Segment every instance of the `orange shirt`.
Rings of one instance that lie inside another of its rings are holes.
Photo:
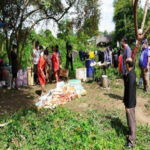
[[[57,57],[57,53],[55,52],[53,52],[52,60],[54,69],[54,73],[55,72],[59,70],[59,62]]]
[[[39,74],[40,72],[41,74],[41,68],[43,72],[44,70],[44,69],[46,66],[46,62],[43,56],[41,56],[38,62],[37,69]]]

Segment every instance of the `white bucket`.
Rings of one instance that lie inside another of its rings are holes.
[[[108,77],[106,75],[102,75],[102,87],[104,88],[108,88]]]
[[[81,80],[85,82],[87,79],[87,72],[86,68],[78,68],[80,69],[76,69],[76,78],[77,80]]]

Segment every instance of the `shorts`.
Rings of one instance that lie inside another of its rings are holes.
[[[45,85],[46,81],[44,77],[43,77],[41,73],[38,73],[38,78],[41,85]]]

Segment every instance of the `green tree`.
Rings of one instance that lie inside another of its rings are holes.
[[[135,39],[134,23],[133,6],[133,5],[131,1],[132,0],[125,0],[127,1],[121,0],[115,0],[114,5],[114,16],[113,20],[115,23],[115,37],[114,35],[115,41],[120,41],[124,36],[128,38],[128,39],[131,43],[135,42],[136,37]]]
[[[73,31],[73,25],[72,21],[71,21],[67,19],[65,20],[63,20],[59,22],[58,26],[59,32],[57,36],[59,37],[57,38],[63,38],[61,39],[67,40],[67,36],[69,35],[73,35],[74,34]]]
[[[134,15],[133,2],[130,0],[125,0],[127,1],[121,0],[115,0],[114,5],[114,15],[113,20],[116,26],[115,28],[114,39],[114,40],[116,44],[116,41],[120,41],[124,36],[127,37],[130,43],[130,44],[134,45],[136,40],[135,28],[134,19]],[[137,7],[137,22],[138,26],[142,26],[141,25],[143,18],[144,12],[143,8],[139,5]],[[150,9],[148,9],[147,18],[150,18]],[[147,26],[149,22],[148,19],[146,19],[145,26]],[[139,2],[140,4],[140,1]]]
[[[84,1],[86,0],[80,0],[77,6],[78,17],[77,18],[77,28],[79,29],[78,32],[79,35],[82,31],[83,32],[87,35],[91,37],[97,35],[99,32],[99,28],[98,28],[100,20],[100,1],[96,0],[90,0]]]
[[[19,64],[21,63],[23,55],[23,51],[29,34],[30,34],[30,32],[34,27],[37,24],[41,21],[46,20],[52,19],[56,22],[57,22],[64,17],[64,16],[74,4],[75,0],[24,0],[3,0],[5,1],[0,1],[0,22],[3,22],[7,24],[7,26],[3,28],[3,30],[5,37],[6,48],[9,60],[10,60],[10,54],[12,43],[16,43],[17,47],[17,53],[19,60]]]

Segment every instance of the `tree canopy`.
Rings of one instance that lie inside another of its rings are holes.
[[[58,0],[52,1],[54,0],[6,0],[0,2],[0,22],[4,22],[8,25],[3,28],[4,33],[4,37],[6,42],[6,48],[9,60],[10,58],[10,53],[12,44],[15,43],[17,46],[17,54],[19,58],[19,59],[21,63],[22,56],[22,52],[24,48],[27,38],[30,32],[36,24],[43,20],[47,20],[52,19],[57,22],[63,18],[64,16],[73,5],[75,2],[75,0],[63,0],[65,1]]]

